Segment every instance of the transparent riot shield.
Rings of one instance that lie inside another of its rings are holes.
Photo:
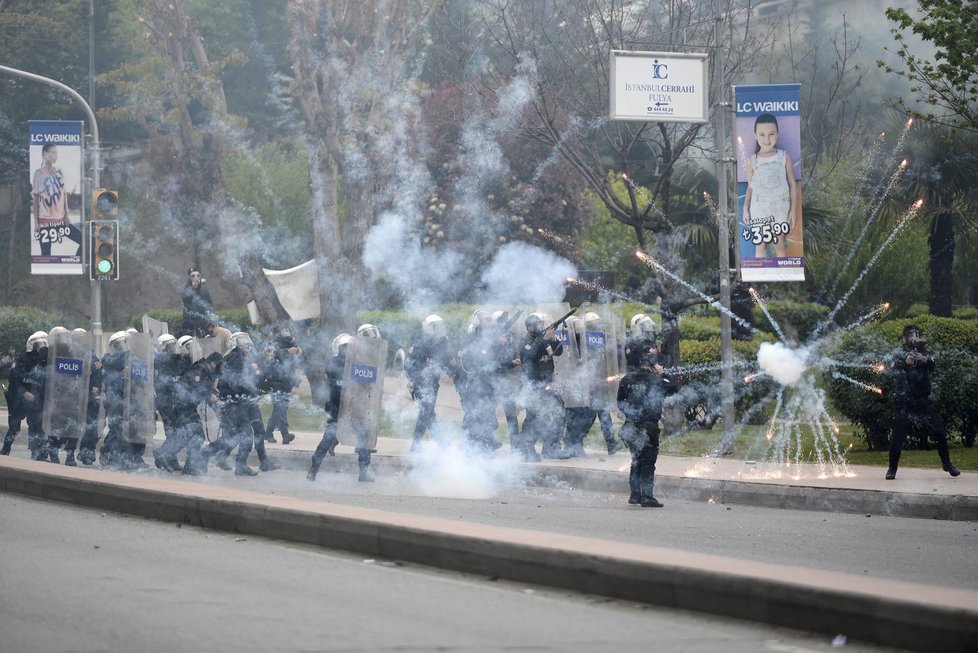
[[[158,340],[159,336],[165,334],[169,333],[168,323],[158,320],[147,315],[142,316],[142,332],[148,335],[154,343]]]
[[[214,352],[221,353],[221,347],[218,339],[211,337],[195,338],[188,343],[188,348],[191,358],[195,362],[207,357]],[[221,424],[219,416],[209,405],[202,404],[198,406],[197,411],[202,421],[207,441],[213,442],[220,436]]]
[[[585,323],[585,338],[587,353],[587,375],[589,379],[591,407],[597,410],[610,410],[615,404],[620,373],[619,360],[619,344],[618,340],[620,329],[617,323],[619,319],[614,313],[610,305],[606,304],[586,304],[581,306],[581,313]]]
[[[49,334],[49,350],[42,420],[44,432],[52,437],[81,439],[84,435],[88,401],[88,391],[91,371],[92,351],[92,338],[90,333],[75,334],[60,327],[54,327]]]
[[[189,348],[192,360],[195,362],[210,355],[212,353],[217,352],[223,356],[224,352],[222,351],[219,339],[211,337],[195,338],[190,344]]]
[[[374,448],[377,441],[382,404],[388,345],[387,340],[357,336],[348,347],[343,379],[337,428],[337,437],[340,443],[357,448]]]
[[[554,358],[554,382],[566,408],[590,407],[589,383],[587,373],[587,354],[583,321],[573,316],[556,329],[556,334],[563,344],[563,352]]]
[[[151,442],[156,430],[155,419],[154,386],[153,382],[154,374],[153,366],[154,360],[153,342],[148,334],[135,333],[127,335],[128,347],[128,363],[124,372],[124,406],[122,436],[127,443],[146,444]]]

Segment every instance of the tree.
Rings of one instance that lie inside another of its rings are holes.
[[[954,297],[954,282],[953,271],[956,245],[964,226],[964,234],[972,232],[978,213],[978,194],[975,190],[974,181],[978,175],[978,142],[966,132],[936,125],[916,125],[908,138],[909,165],[890,211],[895,214],[917,199],[923,199],[922,217],[929,225],[929,250],[928,269],[930,277],[930,290],[928,294],[929,312],[935,316],[951,317]]]
[[[531,103],[518,117],[516,126],[524,137],[559,153],[564,164],[572,168],[586,188],[600,200],[613,218],[630,228],[639,251],[648,252],[670,270],[682,269],[681,249],[673,238],[674,178],[678,161],[699,156],[702,148],[710,148],[708,128],[699,123],[608,122],[609,50],[681,50],[708,49],[716,44],[714,6],[710,3],[691,3],[678,0],[646,1],[623,0],[595,1],[484,0],[480,6],[486,25],[487,49],[493,51],[472,88],[487,97],[507,79],[525,77],[533,92]],[[721,36],[728,56],[712,73],[711,106],[718,100],[718,91],[749,70],[756,55],[771,38],[771,28],[753,24],[749,17],[732,21],[732,3],[722,1],[725,31]],[[649,270],[642,298],[649,303],[662,296],[663,312],[670,324],[664,325],[665,347],[679,361],[676,315],[684,308],[704,301],[700,296],[691,296],[658,270]],[[626,193],[620,196],[608,171],[626,182]]]
[[[320,325],[328,334],[352,329],[362,297],[364,272],[361,258],[362,242],[383,208],[396,204],[414,215],[421,202],[411,194],[399,195],[390,191],[410,176],[427,174],[417,166],[421,158],[414,150],[420,115],[418,108],[416,55],[423,42],[423,30],[429,14],[437,4],[380,0],[362,1],[342,0],[336,1],[289,2],[287,11],[291,34],[288,50],[292,66],[289,94],[299,112],[308,156],[310,186],[313,197],[313,244],[319,275]]]
[[[894,54],[900,59],[904,67],[898,68],[879,60],[878,66],[909,81],[911,85],[910,91],[925,108],[917,109],[918,105],[900,98],[895,100],[895,105],[909,116],[978,133],[978,5],[970,0],[918,0],[918,11],[912,14],[903,8],[886,9],[885,16],[898,26],[891,31],[898,46]],[[932,58],[915,52],[904,33],[908,29],[927,44],[936,48]]]
[[[218,256],[226,276],[243,280],[266,323],[289,319],[261,267],[260,239],[250,233],[249,222],[253,222],[254,210],[233,205],[223,180],[222,163],[230,148],[228,136],[243,126],[228,110],[221,74],[227,65],[242,58],[237,52],[213,61],[191,15],[184,10],[182,0],[144,0],[139,10],[138,21],[142,37],[149,46],[143,56],[106,75],[126,101],[101,113],[110,119],[131,121],[139,125],[147,136],[143,146],[156,177],[161,204],[183,237],[189,239],[194,264],[199,266],[205,251]]]

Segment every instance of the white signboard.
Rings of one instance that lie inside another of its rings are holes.
[[[612,50],[610,65],[610,117],[614,120],[621,120],[704,123],[708,121],[708,76],[706,63],[707,55],[698,53],[681,53],[625,51]]]

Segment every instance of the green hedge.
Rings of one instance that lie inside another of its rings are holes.
[[[130,325],[140,330],[142,329],[142,318],[145,314],[150,317],[167,323],[169,332],[174,334],[182,331],[182,309],[153,309],[133,315],[130,321]],[[232,331],[247,330],[254,330],[246,307],[239,308],[222,309],[215,311],[221,324]]]
[[[30,335],[37,331],[49,331],[52,327],[60,325],[70,328],[74,328],[74,324],[67,323],[63,318],[35,308],[25,307],[0,306],[0,361],[0,375],[6,376],[9,365],[16,354],[25,351],[26,342]]]
[[[751,342],[733,341],[734,379],[736,413],[747,417],[750,423],[761,423],[766,419],[772,407],[763,404],[762,400],[771,394],[774,387],[772,380],[763,377],[750,383],[739,382],[748,372],[756,367],[757,352],[761,342],[775,340],[768,334],[761,334]],[[683,374],[682,400],[686,403],[704,403],[711,409],[719,409],[721,369],[717,368]],[[695,370],[699,365],[718,365],[721,359],[721,342],[719,336],[706,340],[680,340],[680,349],[683,368]]]
[[[789,341],[801,344],[805,343],[819,324],[825,321],[829,313],[829,307],[815,303],[803,303],[787,301],[772,301],[765,302],[765,306],[772,317],[778,324]],[[755,305],[753,310],[754,314],[753,318],[756,329],[769,333],[777,333],[759,305]]]
[[[869,368],[839,368],[843,373],[863,383],[881,388],[882,395],[862,389],[845,380],[826,375],[829,397],[835,407],[860,428],[870,450],[885,450],[888,446],[892,415],[890,401],[894,381],[888,372],[890,358],[900,345],[904,326],[912,323],[920,326],[938,364],[933,375],[933,397],[951,436],[958,436],[966,446],[973,446],[978,425],[978,397],[975,390],[978,385],[978,322],[919,315],[918,317],[870,324],[845,334],[826,351],[826,355],[835,360],[867,366],[884,363],[886,367],[882,373]],[[930,446],[919,433],[912,433],[908,440],[907,448],[926,448]]]

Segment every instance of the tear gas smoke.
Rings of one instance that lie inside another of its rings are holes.
[[[779,342],[780,343],[762,343],[759,348],[757,357],[758,365],[763,370],[780,384],[787,386],[793,386],[798,383],[806,369],[807,349],[793,349]]]

